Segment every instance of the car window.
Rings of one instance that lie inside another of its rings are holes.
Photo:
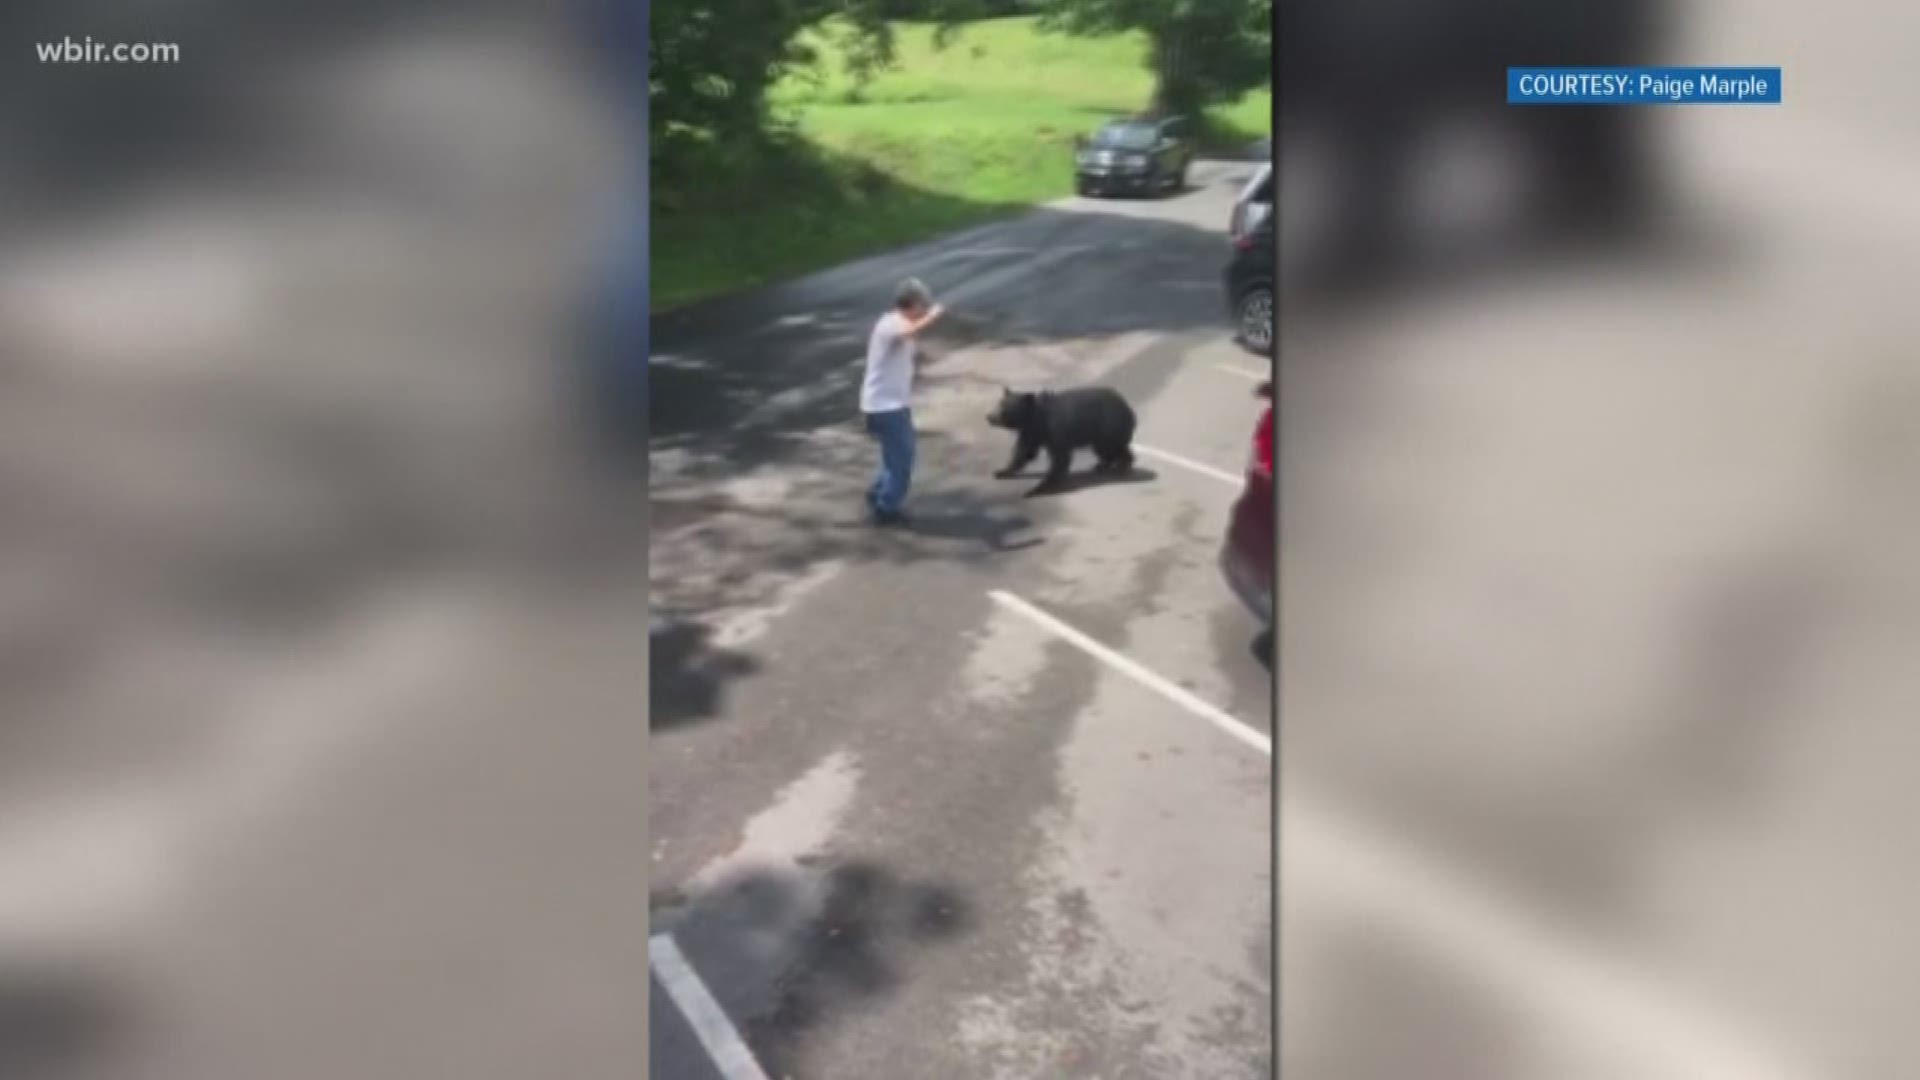
[[[1113,124],[1102,128],[1093,136],[1092,145],[1104,149],[1143,150],[1151,148],[1157,140],[1157,128],[1148,124]]]

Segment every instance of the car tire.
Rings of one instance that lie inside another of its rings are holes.
[[[1260,282],[1244,290],[1236,300],[1234,308],[1235,318],[1235,339],[1242,347],[1255,354],[1272,358],[1274,354],[1274,290],[1271,282]]]

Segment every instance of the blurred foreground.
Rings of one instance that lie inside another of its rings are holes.
[[[215,5],[126,30],[89,5],[11,5],[9,30],[180,42],[177,69],[8,69],[0,259],[0,1075],[182,1078],[621,1076],[642,1058],[642,603],[641,477],[587,447],[566,396],[574,310],[593,289],[631,150],[613,93],[562,20],[365,5],[302,11]],[[1920,253],[1920,126],[1901,72],[1915,16],[1879,0],[1813,18],[1774,1],[1689,10],[1675,60],[1786,65],[1788,106],[1660,113],[1673,198],[1639,243],[1604,250],[1502,238],[1502,146],[1474,121],[1435,142],[1410,251],[1283,308],[1282,924],[1285,1074],[1334,1080],[1920,1075],[1920,1042],[1908,1024],[1920,867],[1902,826],[1915,812],[1912,635],[1920,621],[1920,389],[1908,360],[1919,321],[1903,285]]]
[[[9,49],[64,37],[180,44],[176,66],[7,66],[0,176],[0,516],[0,1075],[227,1078],[627,1075],[643,1054],[643,792],[643,474],[599,459],[570,398],[583,344],[609,342],[577,324],[633,241],[636,70],[603,64],[608,25],[566,6],[538,16],[413,1],[405,4],[9,5]]]
[[[1788,106],[1768,109],[1692,108],[1647,115],[1664,201],[1627,228],[1573,239],[1515,227],[1528,175],[1493,109],[1429,131],[1398,251],[1326,283],[1303,240],[1325,216],[1296,203],[1282,258],[1300,291],[1282,310],[1281,923],[1284,1075],[1318,1080],[1851,1077],[1920,1076],[1920,1041],[1905,1014],[1918,989],[1920,858],[1904,824],[1920,813],[1911,645],[1920,617],[1920,386],[1910,357],[1920,325],[1906,282],[1920,265],[1920,144],[1912,90],[1870,75],[1913,19],[1890,3],[1854,3],[1819,19],[1773,3],[1689,7],[1672,62],[1784,64]],[[1303,152],[1289,194],[1313,200],[1315,159]]]

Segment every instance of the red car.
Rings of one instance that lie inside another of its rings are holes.
[[[1273,624],[1275,564],[1274,439],[1273,390],[1271,380],[1260,385],[1256,393],[1267,401],[1257,423],[1243,490],[1233,507],[1220,559],[1222,570],[1229,585],[1269,632]]]

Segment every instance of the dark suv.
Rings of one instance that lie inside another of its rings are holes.
[[[1250,352],[1271,358],[1274,354],[1274,308],[1276,265],[1275,229],[1270,213],[1261,224],[1243,232],[1233,242],[1233,254],[1224,274],[1226,297],[1235,328],[1235,339]]]
[[[1123,193],[1178,192],[1185,187],[1186,171],[1194,156],[1185,117],[1158,119],[1133,119],[1113,121],[1100,128],[1092,137],[1076,139],[1076,190],[1081,195]]]

